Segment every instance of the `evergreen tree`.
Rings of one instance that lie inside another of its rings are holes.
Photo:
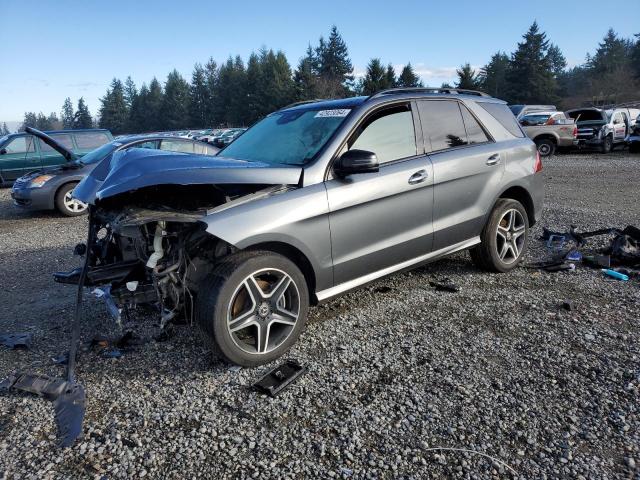
[[[501,98],[506,95],[507,85],[506,75],[510,64],[509,56],[503,52],[496,52],[491,58],[488,64],[481,68],[478,78],[480,88],[493,97]]]
[[[165,84],[164,95],[160,111],[164,129],[171,130],[183,129],[189,125],[189,85],[183,77],[174,69],[168,76]]]
[[[311,46],[309,44],[305,57],[301,58],[294,73],[295,94],[296,100],[301,101],[315,99],[319,98],[320,96],[318,81],[318,76],[316,67],[317,63],[314,52]]]
[[[394,88],[396,85],[397,81],[394,68],[391,64],[388,64],[387,69],[385,75],[385,81],[386,85],[389,85],[385,88]]]
[[[220,124],[230,126],[240,126],[245,124],[248,113],[246,107],[246,93],[247,73],[241,58],[237,55],[234,59],[230,57],[225,64],[221,65],[218,71],[217,91],[215,99],[216,116]]]
[[[0,130],[0,136],[3,136],[11,134],[7,126],[6,122],[4,122],[1,129]]]
[[[567,63],[565,58],[558,46],[554,44],[550,44],[547,53],[547,57],[552,71],[556,78],[562,74],[567,67]]]
[[[161,110],[163,103],[163,98],[164,94],[160,82],[154,77],[150,83],[148,95],[147,95],[145,108],[143,111],[145,115],[145,120],[142,131],[148,132],[161,130],[165,127],[161,117]]]
[[[640,80],[640,34],[635,34],[636,40],[631,49],[631,62],[632,68],[636,77]]]
[[[128,126],[128,111],[124,94],[124,87],[122,83],[119,79],[114,78],[105,96],[101,99],[100,118],[100,127],[109,129],[112,133],[117,134],[125,133]]]
[[[456,84],[457,88],[465,89],[474,90],[478,88],[480,83],[477,75],[475,70],[471,66],[468,62],[460,67],[462,68],[455,70],[458,76],[458,80]]]
[[[422,87],[423,85],[418,76],[414,72],[410,62],[406,64],[403,68],[401,73],[397,81],[397,87]]]
[[[366,74],[362,81],[359,89],[363,95],[372,95],[377,92],[391,87],[390,83],[389,69],[390,65],[386,70],[382,65],[381,61],[377,57],[370,60],[368,65]]]
[[[319,45],[316,49],[317,65],[319,77],[319,87],[321,96],[325,98],[334,98],[344,96],[349,94],[349,89],[353,80],[353,67],[348,55],[348,50],[346,44],[339,33],[335,24],[331,30],[328,41],[325,41],[322,36],[319,41]]]
[[[534,104],[547,103],[555,103],[558,99],[556,94],[557,86],[548,54],[549,42],[545,33],[540,31],[538,24],[535,21],[523,36],[524,41],[519,43],[517,49],[512,55],[506,78],[508,85],[507,99],[512,103]]]
[[[205,125],[212,126],[219,124],[218,115],[216,108],[217,103],[216,98],[219,72],[217,63],[211,57],[204,68],[206,90],[207,92],[207,99],[205,107],[206,115]]]
[[[145,83],[143,83],[139,92],[133,100],[129,117],[129,133],[138,133],[150,131],[148,115],[147,105],[149,94],[149,90]]]
[[[196,63],[194,67],[189,93],[189,109],[190,125],[193,127],[204,127],[209,125],[207,115],[209,99],[209,92],[207,86],[206,78],[204,69],[201,64]]]
[[[19,127],[19,131],[23,131],[28,127],[37,128],[37,116],[35,112],[25,112],[24,117],[23,124]]]
[[[36,121],[36,127],[37,129],[42,131],[51,130],[54,128],[53,127],[48,117],[47,117],[41,112],[37,114]]]
[[[87,106],[82,96],[78,101],[77,111],[75,112],[73,126],[74,129],[83,129],[92,128],[93,124],[91,115]]]
[[[133,103],[138,93],[136,86],[130,75],[125,81],[124,88],[124,94],[125,104],[127,108],[127,112],[130,113]]]
[[[589,58],[587,64],[593,76],[608,74],[625,67],[628,64],[632,49],[631,42],[625,39],[619,38],[613,29],[609,29],[603,40],[599,44],[595,54]]]
[[[68,96],[65,100],[62,108],[61,117],[63,129],[72,129],[74,122],[74,112],[73,105],[70,98]]]
[[[57,130],[62,128],[62,123],[58,118],[56,113],[55,112],[51,112],[47,118],[47,120],[49,124],[49,128],[53,130]]]

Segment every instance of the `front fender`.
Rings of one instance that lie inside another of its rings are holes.
[[[240,249],[246,249],[260,244],[273,242],[290,245],[304,254],[311,265],[315,276],[316,288],[320,290],[332,286],[333,276],[327,195],[325,185],[321,183],[257,199],[212,212],[203,218],[208,233]]]

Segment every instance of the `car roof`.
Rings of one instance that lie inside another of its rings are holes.
[[[482,92],[462,89],[448,88],[412,87],[410,88],[399,88],[384,90],[376,93],[370,96],[361,96],[329,100],[310,100],[292,104],[281,109],[280,112],[289,111],[299,111],[329,109],[349,109],[357,107],[371,100],[380,99],[397,98],[401,99],[420,98],[452,98],[486,102],[507,104],[506,102],[488,95]]]
[[[84,133],[88,132],[93,133],[99,132],[110,133],[109,129],[75,129],[71,130],[47,130],[42,133],[49,134],[59,134]],[[29,133],[24,131],[11,133],[7,136],[29,135],[33,135]]]

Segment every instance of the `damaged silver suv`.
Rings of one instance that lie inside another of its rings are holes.
[[[101,288],[116,318],[123,311],[144,303],[157,305],[162,327],[178,317],[193,318],[225,360],[245,366],[254,366],[275,360],[289,349],[303,331],[309,306],[329,299],[391,273],[412,268],[464,249],[471,249],[471,257],[483,269],[505,273],[518,265],[528,244],[528,229],[540,216],[543,192],[542,166],[534,144],[525,136],[505,102],[471,91],[421,88],[385,90],[372,96],[296,104],[270,114],[213,158],[139,149],[117,152],[102,162],[74,189],[73,197],[90,205],[89,231],[84,269],[56,274],[57,281]]]

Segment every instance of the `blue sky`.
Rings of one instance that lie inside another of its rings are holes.
[[[283,50],[294,67],[310,42],[315,45],[320,35],[326,36],[332,23],[337,25],[347,43],[356,73],[362,72],[371,57],[380,57],[384,63],[401,65],[410,60],[427,85],[437,86],[455,77],[455,68],[465,62],[481,67],[496,50],[512,51],[532,21],[537,20],[553,42],[559,45],[571,65],[582,63],[587,52],[592,52],[610,26],[626,38],[640,32],[640,17],[637,0],[626,3],[626,15],[618,7],[609,8],[601,1],[583,0],[579,2],[566,0],[506,1],[483,2],[482,9],[473,1],[442,2],[397,0],[393,2],[323,0],[319,2],[292,1],[187,2],[112,0],[108,2],[59,0],[54,1],[0,0],[0,59],[0,121],[20,121],[25,111],[59,112],[65,97],[70,96],[74,103],[83,95],[93,115],[97,112],[99,100],[113,76],[123,79],[130,74],[138,85],[154,76],[163,81],[174,66],[188,79],[195,62],[204,63],[210,57],[222,62],[231,54],[245,57],[262,46]]]

